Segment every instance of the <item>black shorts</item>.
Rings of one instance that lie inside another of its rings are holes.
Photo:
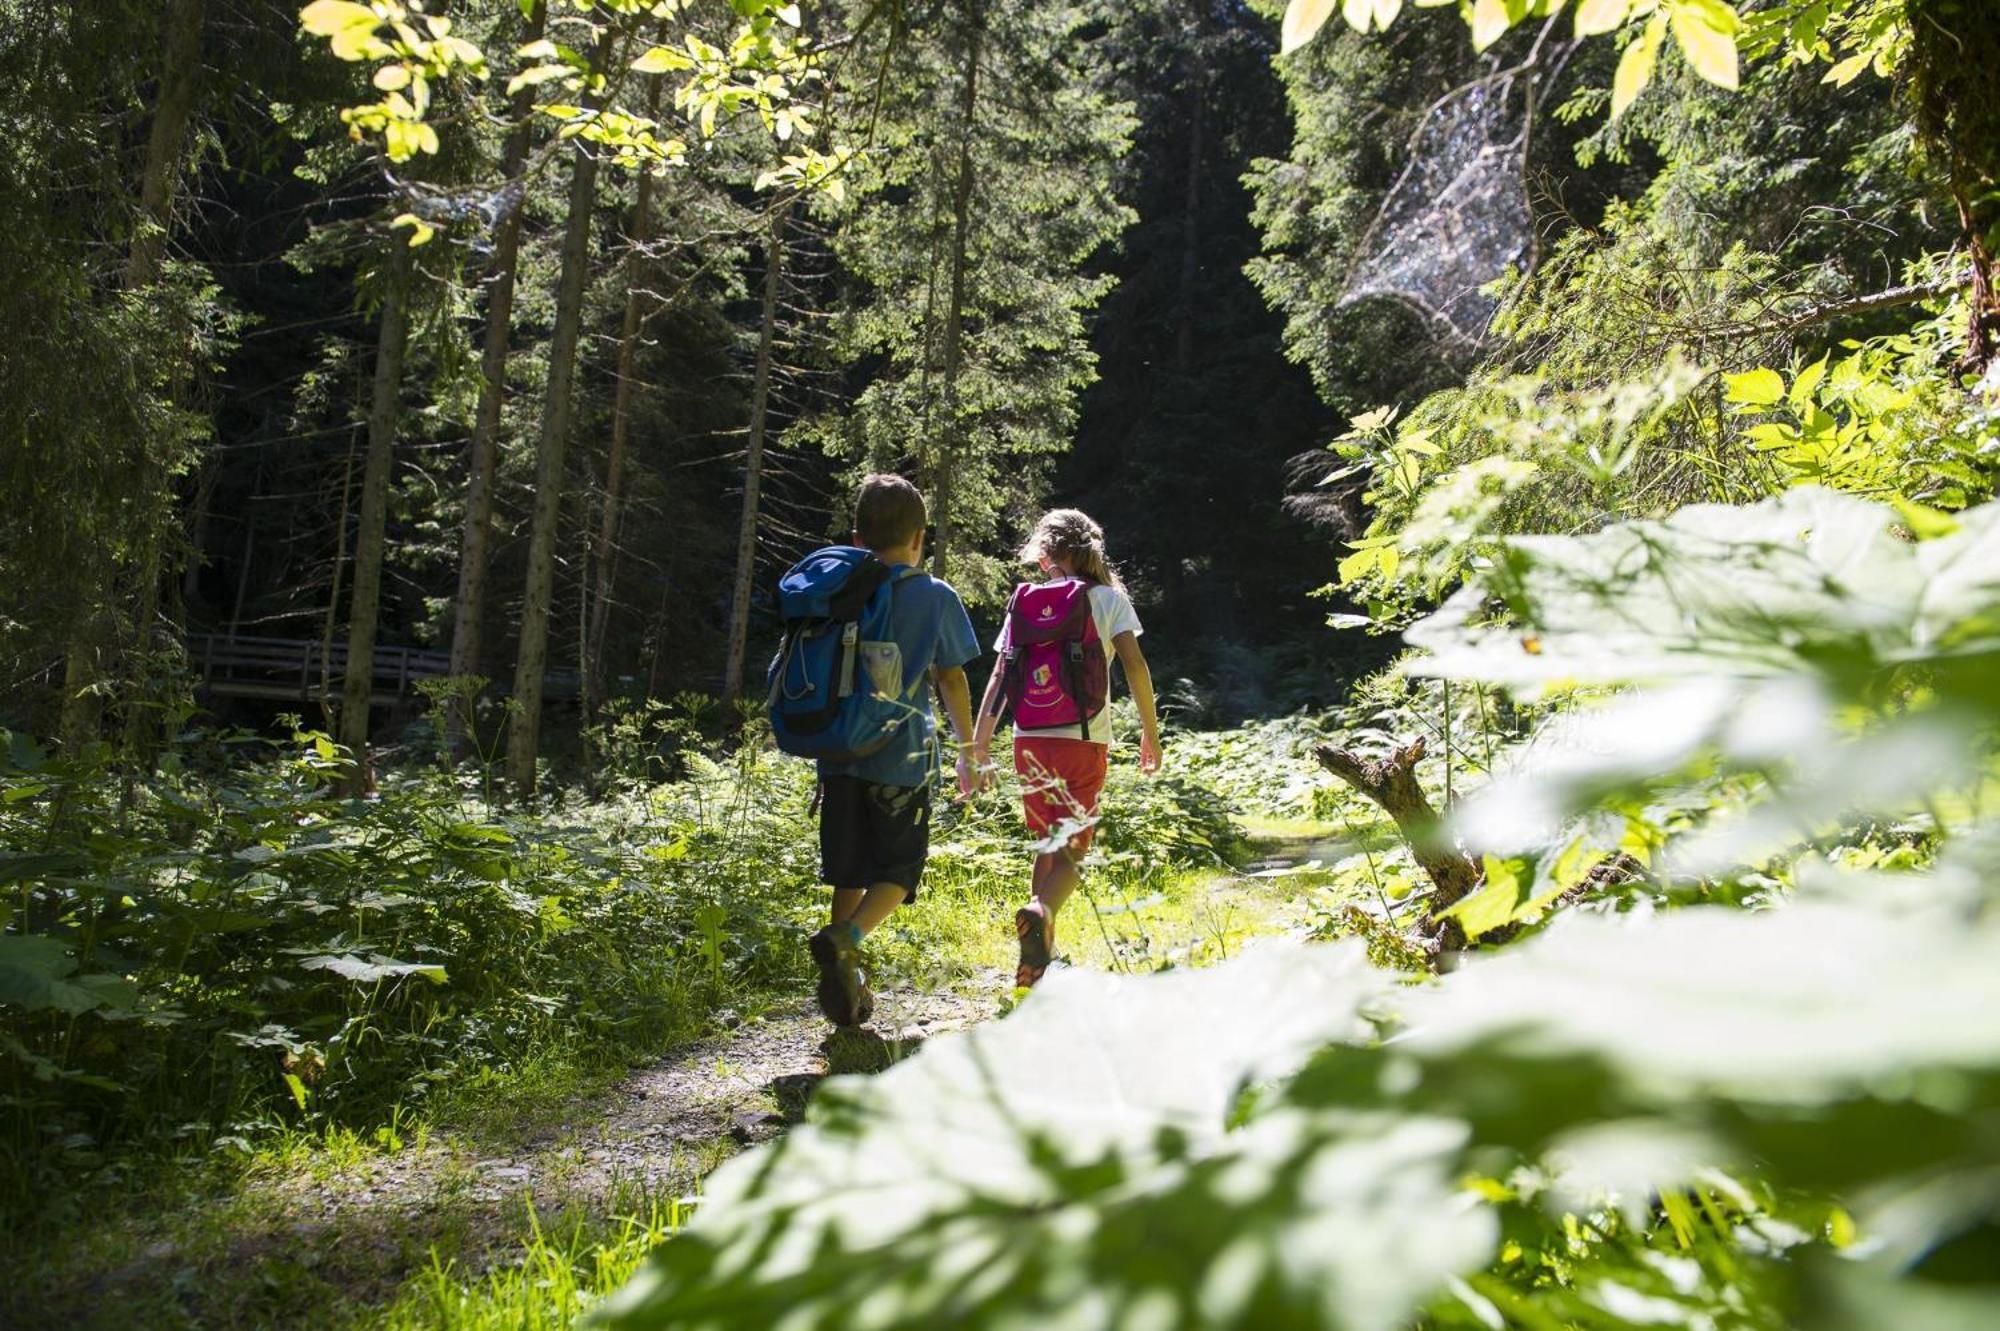
[[[876,784],[853,776],[829,775],[823,778],[823,796],[820,812],[820,837],[823,881],[839,889],[863,889],[879,883],[892,883],[907,888],[906,902],[915,900],[928,853],[931,801],[930,786],[906,787]]]

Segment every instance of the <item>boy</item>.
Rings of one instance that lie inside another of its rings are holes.
[[[932,763],[937,736],[928,691],[918,687],[909,701],[911,713],[894,740],[882,749],[852,763],[819,763],[822,877],[834,890],[830,924],[812,937],[808,945],[819,970],[818,1002],[828,1019],[839,1025],[859,1025],[871,1015],[874,1001],[859,965],[860,942],[901,904],[916,897],[928,851]],[[948,584],[920,572],[893,582],[891,624],[907,680],[930,674],[962,747],[972,736],[969,687],[963,666],[981,653],[963,602]],[[898,475],[874,474],[864,479],[857,498],[853,541],[894,569],[920,563],[928,514],[916,486]],[[981,783],[963,746],[957,764],[960,792],[969,795]]]

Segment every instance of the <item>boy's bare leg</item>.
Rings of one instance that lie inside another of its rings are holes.
[[[867,936],[901,905],[907,896],[907,889],[895,883],[876,883],[866,889],[835,889],[830,922],[836,925],[850,923],[861,937]]]

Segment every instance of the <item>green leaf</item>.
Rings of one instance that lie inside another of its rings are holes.
[[[1357,32],[1366,33],[1372,28],[1386,31],[1399,13],[1404,0],[1343,0],[1343,15],[1350,28]]]
[[[1745,372],[1725,375],[1727,401],[1737,404],[1754,407],[1766,407],[1784,400],[1785,388],[1783,377],[1775,370],[1760,367]]]
[[[1799,676],[1862,691],[1885,670],[1935,657],[1925,638],[1973,629],[2000,607],[2000,585],[1989,579],[1962,587],[1949,603],[1958,623],[1913,623],[1913,610],[1934,591],[1939,578],[1920,565],[1921,557],[1945,560],[1971,542],[1992,539],[1992,504],[1965,515],[1966,532],[1915,547],[1898,537],[1894,510],[1815,487],[1801,487],[1751,506],[1693,505],[1662,522],[1629,523],[1582,537],[1525,537],[1506,540],[1494,565],[1408,634],[1410,642],[1435,653],[1411,669],[1527,688],[1557,684],[1654,682],[1700,676],[1747,678]],[[1504,598],[1516,620],[1509,625],[1478,624],[1473,616],[1489,595]],[[1522,650],[1522,633],[1536,636],[1537,651]]]
[[[1646,26],[1638,38],[1628,45],[1621,56],[1614,76],[1611,107],[1611,115],[1614,120],[1625,112],[1649,83],[1656,65],[1658,52],[1665,30],[1664,20],[1657,14]]]
[[[1506,0],[1474,0],[1470,21],[1474,48],[1483,51],[1499,39],[1513,25],[1514,17]]]
[[[356,983],[369,983],[415,975],[437,984],[447,983],[446,969],[442,965],[402,962],[377,954],[365,958],[349,954],[323,954],[310,957],[300,963],[302,969],[328,971]]]
[[[1334,13],[1338,0],[1288,0],[1281,26],[1281,54],[1288,54],[1297,50],[1311,40]]]
[[[1012,1016],[927,1043],[917,1055],[870,1079],[839,1078],[820,1087],[810,1121],[778,1142],[728,1162],[707,1179],[698,1215],[600,1315],[609,1327],[868,1326],[883,1331],[1059,1325],[1335,1326],[1380,1331],[1402,1327],[1451,1274],[1481,1265],[1497,1243],[1497,1227],[1455,1185],[1462,1129],[1441,1117],[1369,1118],[1324,1111],[1278,1110],[1237,1125],[1242,1087],[1286,1074],[1323,1041],[1365,1039],[1370,1028],[1358,1015],[1388,984],[1350,943],[1336,948],[1269,947],[1208,970],[1120,978],[1080,971],[1053,973]]]
[[[1623,25],[1628,17],[1634,0],[1581,0],[1575,15],[1575,35],[1580,38],[1600,35],[1610,32]]]
[[[1789,393],[1788,402],[1794,411],[1804,411],[1813,398],[1814,393],[1826,375],[1828,367],[1827,357],[1823,358],[1802,370],[1795,379]]]
[[[636,72],[649,73],[659,73],[688,70],[696,67],[694,61],[681,49],[665,45],[652,48],[632,62],[632,67]]]
[[[1736,39],[1741,23],[1733,8],[1722,0],[1670,0],[1671,25],[1678,45],[1696,73],[1709,82],[1731,90],[1738,88],[1739,62]]]
[[[1337,566],[1337,574],[1342,585],[1350,584],[1366,576],[1377,568],[1381,561],[1381,547],[1360,550],[1340,560]]]
[[[533,66],[520,71],[509,80],[506,90],[509,95],[523,88],[536,86],[575,75],[577,71],[569,65],[557,63]]]
[[[1459,921],[1469,939],[1476,939],[1511,922],[1526,894],[1519,870],[1519,862],[1487,855],[1483,859],[1483,879],[1479,888],[1441,913]]]
[[[1834,64],[1821,81],[1839,87],[1845,87],[1856,79],[1870,67],[1874,57],[1866,51],[1846,58]]]
[[[381,20],[368,6],[346,0],[314,0],[300,11],[300,22],[304,30],[314,36],[333,37],[349,29],[358,27],[373,30]]]
[[[104,973],[77,975],[78,964],[65,943],[44,935],[0,935],[0,1003],[27,1011],[57,1011],[73,1015],[106,1008],[129,1010],[138,1000],[137,990],[120,976]]]

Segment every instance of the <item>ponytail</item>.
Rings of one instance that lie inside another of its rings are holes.
[[[1019,553],[1025,562],[1036,562],[1043,557],[1063,566],[1085,581],[1124,591],[1123,583],[1106,553],[1104,533],[1100,525],[1077,509],[1057,509],[1044,515]]]

